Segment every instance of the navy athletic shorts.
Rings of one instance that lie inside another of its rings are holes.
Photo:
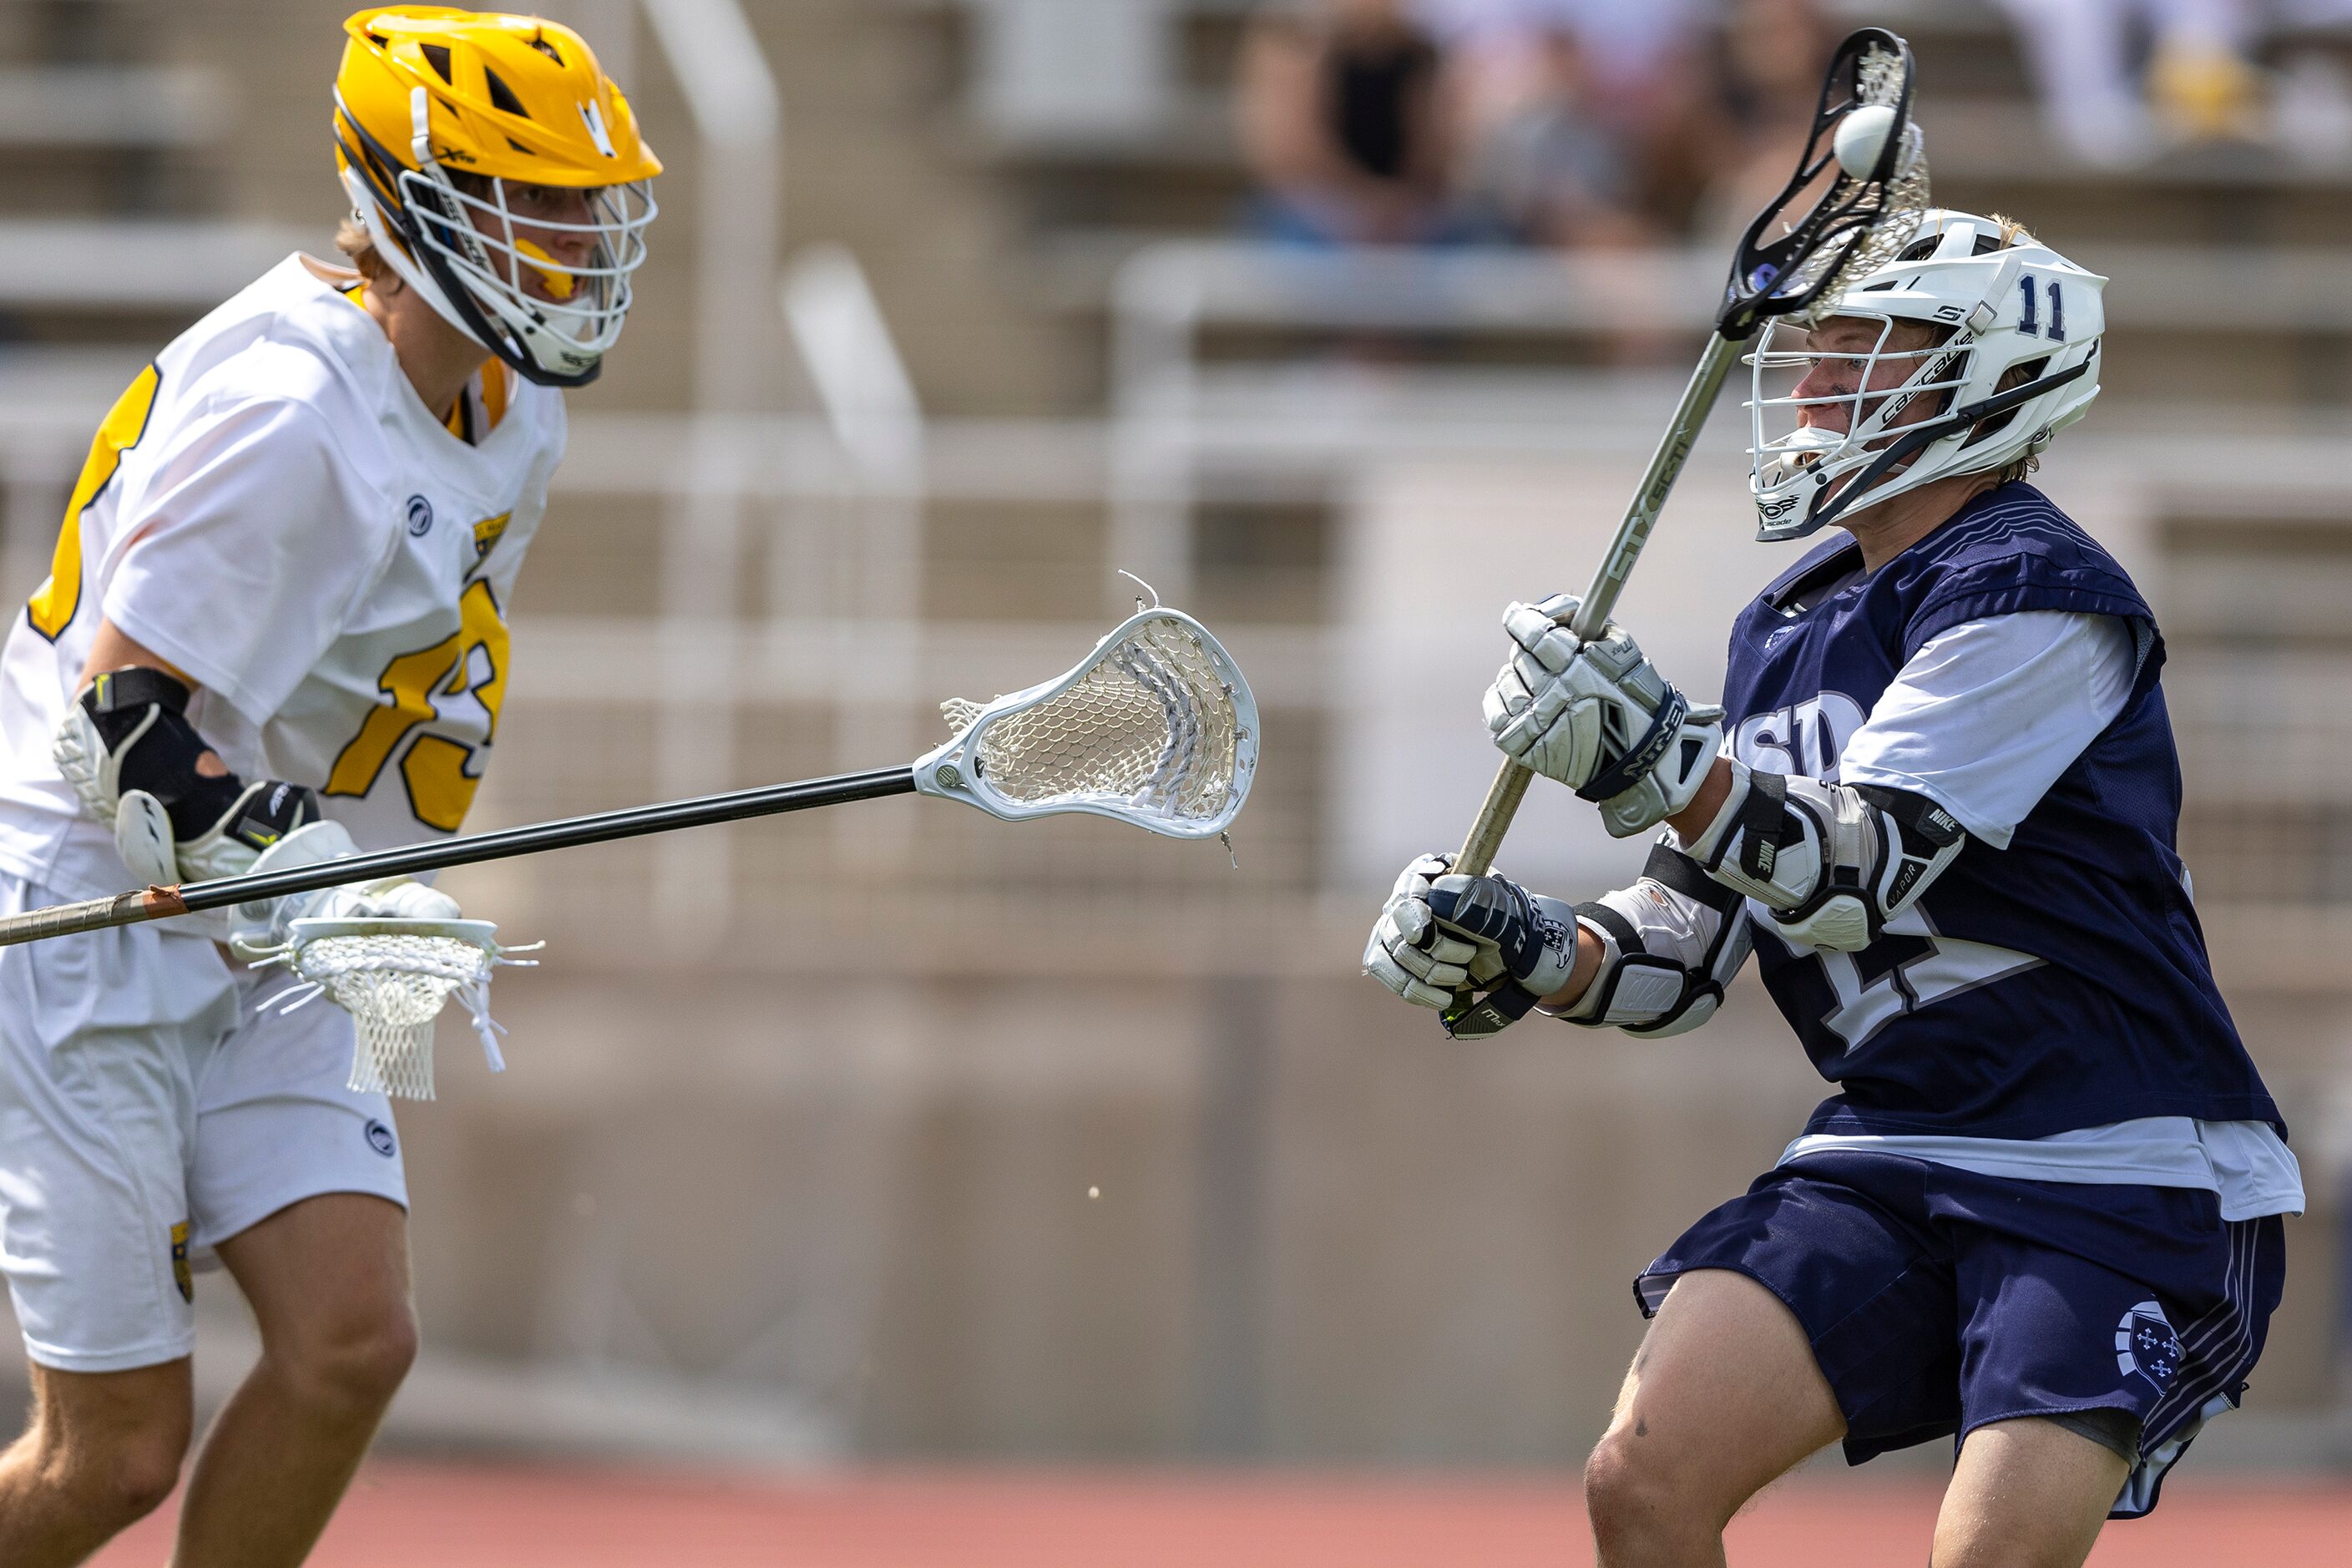
[[[1825,1152],[1774,1170],[1691,1227],[1634,1281],[1643,1313],[1654,1315],[1679,1274],[1706,1268],[1733,1270],[1759,1281],[1796,1314],[1846,1419],[1849,1463],[2011,1417],[2112,1409],[2140,1420],[2139,1457],[2111,1516],[2136,1518],[2153,1509],[2163,1477],[2208,1419],[2238,1404],[2284,1285],[2284,1230],[2278,1216],[2225,1223],[2214,1194],[2192,1189],[2063,1184],[1997,1178],[1902,1155]]]

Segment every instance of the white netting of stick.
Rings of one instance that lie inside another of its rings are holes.
[[[1022,806],[1045,809],[1083,804],[1115,806],[1120,815],[1181,823],[1210,823],[1226,812],[1242,781],[1242,750],[1251,736],[1218,661],[1190,621],[1154,616],[1102,648],[1078,679],[1037,704],[992,721],[979,737],[973,770],[994,795]],[[940,704],[951,729],[960,736],[990,705],[956,698]]]
[[[1836,237],[1818,247],[1778,290],[1786,294],[1800,294],[1816,279],[1835,271],[1836,276],[1810,306],[1787,317],[1792,324],[1811,329],[1835,313],[1843,298],[1843,286],[1884,267],[1914,237],[1931,201],[1930,177],[1922,132],[1916,122],[1903,125],[1900,153],[1883,193],[1883,207],[1875,222]],[[1902,53],[1872,47],[1858,61],[1855,106],[1898,107],[1908,73]]]
[[[452,995],[466,1007],[492,1072],[505,1070],[497,1037],[505,1032],[488,1015],[488,988],[492,972],[499,966],[532,966],[536,961],[508,956],[539,947],[506,948],[489,937],[488,921],[297,921],[292,940],[261,956],[253,967],[284,966],[299,980],[261,1005],[289,1013],[324,995],[354,1020],[354,1053],[348,1086],[355,1091],[421,1100],[435,1099],[432,1051],[436,1019]],[[481,927],[479,932],[455,931],[461,927]]]

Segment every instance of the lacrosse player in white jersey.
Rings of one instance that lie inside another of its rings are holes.
[[[292,256],[168,345],[105,416],[69,503],[48,577],[16,622],[0,661],[0,910],[326,859],[458,831],[492,744],[508,670],[507,604],[565,440],[562,388],[591,381],[623,325],[659,167],[624,100],[576,33],[530,18],[403,5],[353,16],[334,89],[335,153],[354,214],[339,238],[352,269]],[[99,932],[0,951],[0,1255],[32,1366],[31,1426],[0,1458],[0,1564],[35,1568],[79,1563],[173,1490],[191,1440],[192,1271],[225,1265],[254,1310],[263,1354],[207,1434],[189,1478],[174,1562],[182,1568],[266,1568],[301,1562],[329,1519],[414,1355],[401,1153],[389,1101],[352,1089],[352,1019],[330,1005],[278,1015],[220,939],[265,939],[296,915],[456,917],[453,899],[404,878],[178,921]]]

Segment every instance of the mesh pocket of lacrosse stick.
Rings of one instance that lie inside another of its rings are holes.
[[[453,994],[466,1006],[492,1072],[505,1070],[496,1037],[504,1032],[488,1016],[488,985],[495,967],[535,965],[536,961],[509,956],[541,946],[505,947],[497,942],[495,922],[466,920],[310,918],[291,921],[289,941],[249,951],[254,970],[281,965],[297,977],[296,984],[270,996],[260,1005],[289,1013],[323,995],[354,1018],[354,1055],[348,1086],[353,1090],[423,1100],[434,1099],[432,1050],[435,1020]]]
[[[982,703],[956,699],[940,705],[956,735],[915,763],[916,786],[925,794],[958,798],[1009,821],[1072,811],[1105,816],[1172,837],[1199,838],[1223,834],[1246,800],[1259,754],[1255,702],[1237,665],[1204,626],[1181,612],[1156,606],[1139,611],[1104,637],[1084,662],[1059,679]]]
[[[1806,150],[1790,182],[1746,229],[1735,257],[1717,329],[1726,339],[1742,340],[1766,317],[1784,316],[1804,327],[1815,326],[1836,308],[1840,279],[1859,278],[1888,261],[1914,234],[1931,197],[1922,132],[1910,118],[1915,60],[1902,38],[1879,27],[1864,27],[1843,41],[1827,75]],[[1868,106],[1894,110],[1895,125],[1872,169],[1859,175],[1843,170],[1833,152],[1836,130],[1849,113]]]

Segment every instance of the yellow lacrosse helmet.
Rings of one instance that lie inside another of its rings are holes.
[[[356,212],[384,261],[443,316],[533,382],[574,386],[593,379],[620,330],[630,301],[630,277],[645,258],[644,231],[657,211],[647,184],[663,167],[641,136],[629,104],[577,32],[537,18],[420,5],[362,10],[344,23],[348,40],[334,87],[337,164]],[[553,218],[542,202],[517,212],[509,186],[582,192]]]

